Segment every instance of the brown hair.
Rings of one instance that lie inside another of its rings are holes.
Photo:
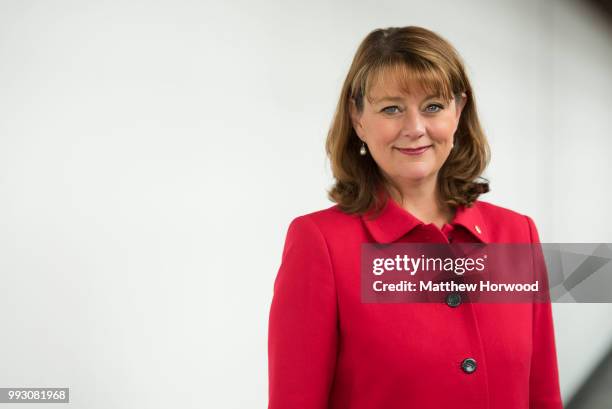
[[[365,213],[373,209],[377,213],[385,206],[387,195],[380,196],[376,193],[382,188],[395,187],[401,197],[401,191],[394,182],[385,178],[371,155],[361,156],[359,152],[361,142],[352,126],[349,103],[353,100],[359,112],[363,110],[364,104],[363,97],[369,98],[369,91],[372,85],[387,78],[398,78],[403,89],[407,90],[412,80],[416,80],[426,91],[440,95],[447,100],[464,92],[467,97],[455,135],[454,147],[438,174],[438,188],[442,202],[451,207],[462,205],[471,206],[478,196],[489,191],[488,181],[480,176],[489,162],[490,154],[489,147],[478,118],[472,89],[462,61],[454,47],[436,33],[421,27],[410,26],[377,29],[369,33],[359,46],[345,80],[326,142],[326,152],[330,160],[335,183],[327,192],[329,199],[338,204],[340,209],[347,213]]]

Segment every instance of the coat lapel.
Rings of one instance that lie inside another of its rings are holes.
[[[384,189],[380,189],[378,193],[380,198],[386,201],[383,209],[377,218],[373,218],[373,211],[369,211],[360,216],[367,230],[377,243],[393,243],[411,231],[416,227],[424,224],[423,222],[404,209],[392,199]],[[484,221],[478,201],[470,207],[462,206],[458,207],[453,220],[450,224],[455,227],[460,226],[465,229],[474,237],[477,242],[485,243],[489,243],[489,235],[487,226]]]

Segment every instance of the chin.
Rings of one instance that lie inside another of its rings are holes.
[[[417,182],[423,181],[428,179],[433,175],[421,175],[417,176],[414,176],[406,178],[406,179]]]
[[[401,180],[408,182],[418,182],[426,180],[432,177],[434,175],[430,173],[411,173],[409,174],[404,174],[398,175]]]
[[[435,172],[431,169],[418,168],[420,169],[412,169],[408,171],[400,172],[399,175],[402,179],[407,180],[419,181],[427,179],[433,176]]]

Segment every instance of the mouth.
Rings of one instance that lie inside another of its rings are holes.
[[[408,155],[420,155],[425,152],[430,148],[433,146],[431,145],[426,145],[428,146],[424,146],[413,148],[394,148],[396,149],[402,153]]]

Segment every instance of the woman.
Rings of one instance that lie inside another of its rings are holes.
[[[487,181],[480,177],[488,162],[488,146],[477,116],[473,92],[462,62],[455,49],[439,35],[421,27],[375,29],[360,44],[345,81],[326,145],[335,181],[328,196],[336,205],[297,217],[290,223],[276,280],[269,318],[269,408],[346,409],[444,408],[545,409],[562,408],[550,303],[502,304],[462,303],[460,298],[448,297],[445,303],[388,304],[360,302],[360,244],[413,242],[538,243],[539,237],[532,218],[477,199],[489,190]]]

